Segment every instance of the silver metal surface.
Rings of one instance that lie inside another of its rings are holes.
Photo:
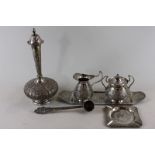
[[[132,97],[130,92],[130,88],[134,82],[135,81],[133,76],[129,75],[128,78],[129,79],[120,76],[118,73],[117,75],[111,78],[110,78],[107,76],[104,77],[105,80],[107,84],[107,87],[102,80],[101,84],[102,82],[102,84],[105,88],[105,94],[108,102],[112,104],[124,104],[132,102],[130,103],[134,102],[132,101]]]
[[[123,128],[127,127],[128,128],[138,128],[142,126],[142,122],[138,113],[138,109],[136,107],[132,106],[125,106],[119,105],[121,106],[107,106],[104,108],[103,109],[105,116],[105,122],[108,127],[117,128],[123,127]]]
[[[84,107],[81,105],[82,106],[79,105],[77,106],[72,106],[58,107],[40,107],[34,110],[35,113],[40,114],[45,114],[59,112],[63,110],[77,109]]]
[[[35,29],[33,29],[33,34],[31,36],[30,40],[28,42],[29,46],[30,44],[33,52],[33,56],[35,63],[37,73],[37,77],[40,79],[42,77],[41,66],[41,44],[45,43],[44,42],[40,37],[38,34],[37,35]]]
[[[109,100],[108,99],[105,93],[105,92],[94,91],[92,98],[92,100],[96,106],[97,104],[100,105],[104,105],[111,104],[111,101]],[[72,93],[73,92],[69,91],[64,90],[60,92],[57,97],[57,100],[63,102],[67,104],[76,105],[80,104],[77,102],[73,102],[71,101]],[[145,94],[143,92],[139,91],[137,92],[131,92],[132,103],[130,102],[126,102],[126,104],[136,104],[143,100],[145,98]]]
[[[94,108],[94,103],[93,102],[88,100],[89,101],[85,101],[83,104],[74,106],[68,106],[54,107],[40,107],[34,110],[35,113],[40,114],[45,114],[59,112],[64,110],[68,110],[79,109],[79,108],[83,109],[88,112],[92,111]]]
[[[34,103],[43,105],[44,104],[50,101],[55,94],[57,93],[58,89],[58,85],[56,81],[47,77],[43,77],[42,75],[41,66],[41,44],[44,42],[36,32],[34,28],[33,30],[33,34],[32,34],[30,39],[28,42],[29,45],[31,45],[33,53],[33,55],[35,63],[37,74],[37,78],[35,78],[29,81],[25,84],[24,91],[27,97],[31,98],[32,99]]]
[[[90,75],[78,73],[75,73],[73,76],[74,79],[78,81],[74,90],[72,93],[71,99],[69,99],[73,102],[79,102],[79,103],[84,101],[85,100],[90,100],[92,98],[93,94],[93,90],[92,86],[97,83],[102,81],[103,79],[103,74],[100,70],[98,75]],[[98,77],[101,76],[101,80],[100,78],[99,80],[92,83],[90,83],[90,79],[91,80],[97,77]]]

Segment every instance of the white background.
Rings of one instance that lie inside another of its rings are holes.
[[[143,128],[155,128],[154,114],[155,107],[154,100],[155,72],[154,68],[155,64],[155,27],[36,27],[37,32],[45,42],[42,46],[42,61],[43,75],[53,78],[59,83],[59,92],[63,89],[70,90],[74,89],[76,82],[72,77],[75,72],[79,72],[91,74],[97,74],[99,70],[102,70],[105,75],[113,76],[118,73],[126,78],[128,74],[134,75],[136,81],[131,90],[136,91],[144,91],[146,94],[146,99],[137,105],[143,124]],[[31,47],[27,44],[27,40],[30,38],[32,27],[0,27],[0,49],[1,53],[0,62],[1,77],[0,84],[0,91],[1,95],[0,102],[0,128],[105,128],[103,113],[101,109],[97,109],[90,113],[83,114],[77,111],[71,112],[64,112],[46,115],[37,115],[32,112],[36,108],[31,101],[23,94],[23,88],[26,82],[36,76],[35,66],[34,64]],[[98,84],[94,89],[104,90],[102,86]]]
[[[106,25],[121,26],[147,26],[149,25],[154,26],[155,22],[154,18],[155,10],[154,8],[155,4],[154,0],[83,0],[43,0],[13,0],[0,0],[0,25],[4,26],[9,25],[19,26],[30,25],[56,25],[77,26],[86,25],[93,26],[91,25],[101,26]],[[16,154],[18,155],[36,154],[40,155],[53,153],[57,155],[62,154],[72,155],[74,153],[75,155],[86,154],[92,155],[97,154],[101,155],[106,154],[127,154],[131,154],[131,150],[135,154],[147,154],[154,155],[154,142],[155,134],[154,130],[114,130],[108,129],[110,130],[0,130],[0,137],[1,153],[5,155]],[[151,119],[153,123],[153,118],[150,114],[151,109],[148,105],[148,110],[147,117],[151,117],[147,121]],[[154,104],[153,95],[152,91],[152,95],[149,98],[153,99],[150,105]],[[5,119],[3,117],[1,124]],[[0,75],[4,75],[2,71]],[[17,120],[14,124],[19,122]],[[30,110],[32,110],[31,106]]]

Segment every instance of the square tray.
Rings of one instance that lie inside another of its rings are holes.
[[[106,106],[103,110],[105,114],[105,122],[108,127],[115,128],[138,128],[142,126],[142,122],[138,113],[138,109],[134,106],[121,106],[123,105],[119,106],[120,105],[116,106],[117,105],[113,106]]]

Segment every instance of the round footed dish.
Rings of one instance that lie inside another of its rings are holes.
[[[28,97],[33,100],[34,103],[37,104],[41,105],[45,104],[50,101],[57,92],[58,90],[58,85],[56,81],[52,79],[46,77],[42,77],[40,81],[38,78],[33,79],[26,83],[25,88],[24,86],[24,91],[27,97]]]

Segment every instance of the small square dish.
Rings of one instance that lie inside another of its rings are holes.
[[[142,126],[142,122],[139,115],[138,110],[135,106],[128,106],[117,105],[113,106],[106,106],[103,110],[105,114],[105,122],[108,127],[115,128],[138,128]]]

